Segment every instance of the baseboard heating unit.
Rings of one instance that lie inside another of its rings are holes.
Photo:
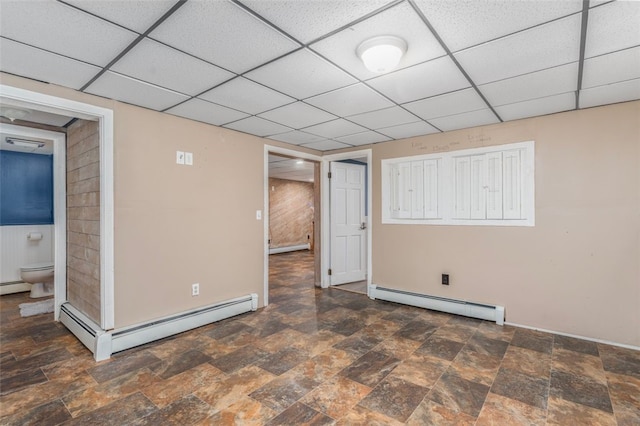
[[[307,244],[303,244],[290,246],[274,248],[270,248],[269,250],[269,254],[275,254],[289,252],[303,250],[310,250],[310,243],[305,243]]]
[[[369,297],[372,299],[377,299],[409,305],[449,313],[496,322],[499,326],[504,324],[504,306],[499,306],[482,304],[460,300],[451,299],[381,287],[374,285],[369,285]]]
[[[157,340],[227,318],[258,309],[258,294],[251,294],[247,296],[226,301],[148,322],[128,327],[106,331],[101,329],[98,325],[67,302],[61,305],[60,312],[60,320],[94,355],[96,361],[107,359],[114,353]]]

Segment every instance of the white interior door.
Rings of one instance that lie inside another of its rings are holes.
[[[366,233],[365,200],[365,169],[363,165],[335,162],[330,162],[331,177],[330,182],[330,212],[331,268],[330,283],[334,285],[363,280],[366,278]]]

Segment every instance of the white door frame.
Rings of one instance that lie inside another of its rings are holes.
[[[113,149],[114,123],[112,110],[67,99],[0,84],[0,104],[7,105],[72,116],[80,119],[99,120],[100,149],[100,220],[101,304],[100,328],[104,330],[114,329],[114,194]],[[55,217],[56,222],[55,293],[56,300],[55,319],[59,318],[59,305],[66,301],[66,274],[59,273],[66,270],[66,208],[62,220],[58,214],[63,214],[56,210]],[[64,225],[64,234],[59,235],[58,224]],[[56,147],[66,151],[66,144],[57,143]],[[54,169],[58,169],[54,163]]]
[[[322,165],[321,174],[322,178],[321,193],[322,206],[321,215],[321,225],[322,229],[321,242],[322,249],[321,264],[321,286],[326,289],[330,284],[330,279],[328,272],[330,265],[331,256],[330,219],[330,182],[328,176],[330,162],[335,161],[367,157],[367,210],[368,214],[367,218],[367,290],[372,282],[372,191],[372,149],[367,149],[335,154],[330,154],[322,157]]]
[[[264,204],[262,217],[263,221],[264,238],[263,242],[264,252],[263,268],[264,272],[263,284],[264,294],[264,306],[268,306],[269,300],[269,246],[268,242],[269,238],[269,160],[269,153],[278,154],[282,154],[291,157],[321,162],[323,157],[290,149],[268,145],[264,145]],[[316,186],[321,182],[315,182]]]

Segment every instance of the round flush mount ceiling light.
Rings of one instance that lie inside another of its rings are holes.
[[[401,38],[394,36],[379,36],[367,40],[363,42],[357,47],[356,52],[357,56],[361,58],[366,68],[372,72],[381,74],[386,73],[394,69],[399,63],[407,48],[407,43]]]
[[[25,118],[30,112],[26,110],[21,109],[12,107],[0,107],[0,116],[8,119],[12,122],[17,119],[19,120]]]

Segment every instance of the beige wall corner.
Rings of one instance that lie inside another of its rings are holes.
[[[373,252],[373,282],[386,287],[505,306],[507,322],[514,323],[640,347],[640,101],[607,106],[374,145]],[[517,142],[535,140],[536,227],[390,225],[381,223],[380,159]],[[451,286],[440,285],[440,275],[445,272],[451,275]]]

